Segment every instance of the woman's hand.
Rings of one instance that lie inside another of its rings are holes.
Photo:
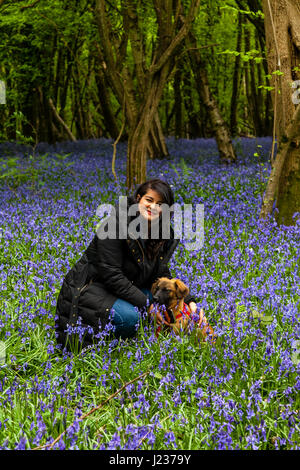
[[[195,302],[191,302],[190,301],[189,306],[191,313],[196,313],[197,307],[196,303]]]
[[[196,313],[197,309],[197,304],[194,302],[190,302],[189,304],[189,308],[191,312],[192,313]],[[206,322],[206,318],[204,316],[204,310],[202,309],[200,309],[199,314],[199,324],[200,326],[204,318]]]

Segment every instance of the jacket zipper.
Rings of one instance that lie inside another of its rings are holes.
[[[143,265],[144,263],[144,252],[142,246],[137,238],[136,238],[132,236],[134,235],[129,233],[129,235],[133,237],[134,239],[138,244],[141,250],[143,258]]]
[[[143,264],[144,262],[144,252],[142,246],[137,238],[136,240],[138,243],[141,249],[143,257]]]

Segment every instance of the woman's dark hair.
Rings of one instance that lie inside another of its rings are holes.
[[[136,190],[134,196],[134,200],[136,203],[139,195],[141,199],[149,190],[155,191],[161,196],[162,202],[171,207],[174,203],[174,195],[172,190],[168,183],[160,179],[156,178],[147,181],[141,184]],[[161,239],[162,235],[161,224],[160,222],[159,239],[147,239],[145,242],[146,256],[151,260],[155,259],[160,249],[164,244],[165,240]]]
[[[174,203],[174,197],[173,192],[171,188],[168,183],[162,180],[158,179],[153,179],[147,181],[143,183],[136,189],[134,197],[136,201],[138,195],[142,198],[148,191],[150,189],[157,192],[161,197],[164,203],[170,205],[168,206],[172,206]]]

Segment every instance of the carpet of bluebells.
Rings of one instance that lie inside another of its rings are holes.
[[[163,334],[156,337],[154,326],[148,323],[142,311],[140,327],[134,339],[117,342],[109,328],[100,334],[96,346],[76,354],[63,352],[56,347],[54,327],[56,299],[65,274],[82,255],[94,235],[98,221],[96,211],[100,203],[118,203],[118,196],[125,193],[126,143],[118,143],[116,167],[119,181],[115,182],[111,172],[112,140],[103,140],[72,143],[62,143],[52,147],[40,144],[33,157],[28,150],[9,144],[0,145],[1,176],[10,168],[11,172],[0,180],[0,274],[0,449],[89,449],[184,450],[207,449],[295,450],[300,448],[299,416],[300,404],[299,350],[300,346],[300,222],[291,227],[278,227],[272,219],[265,225],[258,222],[262,198],[270,168],[268,162],[271,149],[271,138],[235,140],[238,163],[232,166],[220,165],[215,140],[203,139],[190,141],[167,138],[170,159],[149,161],[147,165],[147,178],[160,177],[172,185],[177,203],[205,204],[204,246],[190,252],[182,239],[170,263],[171,273],[187,284],[218,335],[217,343],[197,343],[193,334],[178,338]]]

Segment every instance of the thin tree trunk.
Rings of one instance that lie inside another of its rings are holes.
[[[250,70],[252,66],[252,63],[251,65],[249,60],[245,65],[245,86],[248,105],[249,109],[254,133],[256,133],[256,124],[255,122],[256,118],[255,101],[254,97],[252,93],[251,82],[251,74]],[[244,35],[245,41],[245,53],[247,54],[251,48],[250,39],[250,33],[249,28],[245,27],[245,31]]]
[[[85,139],[85,117],[82,102],[82,98],[80,85],[80,81],[78,68],[76,65],[73,69],[73,77],[74,93],[75,109],[74,107],[75,113],[75,119],[76,133],[79,139]]]
[[[183,90],[183,99],[184,109],[187,116],[186,119],[184,132],[183,137],[186,138],[192,138],[207,137],[207,131],[206,124],[210,122],[206,118],[206,110],[204,106],[200,104],[200,110],[196,110],[195,101],[192,95],[192,90],[194,86],[191,79],[190,73],[188,68],[188,73],[185,73],[183,80],[184,87]],[[199,97],[200,101],[202,99]]]
[[[55,106],[51,98],[49,98],[49,103],[55,117],[57,121],[63,128],[68,136],[72,141],[76,141],[76,139],[67,125],[59,115]]]
[[[240,79],[239,81],[240,71],[240,66],[241,62],[240,53],[236,57],[233,78],[233,84],[231,101],[230,120],[230,126],[231,136],[235,136],[237,132],[237,107]],[[242,52],[241,51],[242,37],[243,14],[239,12],[238,19],[238,29],[237,44],[236,49],[238,53]]]
[[[52,111],[49,104],[42,86],[37,87],[39,98],[39,136],[38,141],[47,142],[51,144],[55,143],[58,139],[58,133],[53,123]]]
[[[60,101],[60,110],[62,118],[64,118],[64,112],[66,104],[68,89],[72,71],[72,67],[73,65],[71,59],[71,57],[69,51],[67,51],[66,60],[67,67],[64,75],[62,78],[62,85],[60,89],[59,95]]]
[[[98,98],[101,106],[101,112],[102,112],[105,124],[105,128],[113,140],[117,139],[119,133],[119,129],[115,113],[113,113],[111,101],[109,93],[109,85],[108,80],[106,80],[104,65],[104,59],[100,47],[96,43],[97,55],[95,58],[94,63],[95,80],[97,87],[98,94]]]
[[[236,157],[229,131],[221,115],[216,101],[211,92],[209,87],[205,63],[201,59],[200,55],[197,49],[197,44],[194,36],[190,31],[187,42],[187,46],[192,49],[189,54],[190,59],[193,72],[194,72],[197,89],[201,100],[205,106],[213,129],[214,134],[218,147],[220,159],[222,163],[230,164],[236,161]]]
[[[182,103],[181,84],[182,70],[178,67],[175,74],[174,79],[174,85],[175,117],[175,138],[182,138],[182,131],[183,127],[182,116]]]
[[[168,149],[166,145],[159,117],[158,112],[156,112],[152,126],[150,130],[149,137],[148,147],[149,157],[153,159],[163,159],[169,156]]]

